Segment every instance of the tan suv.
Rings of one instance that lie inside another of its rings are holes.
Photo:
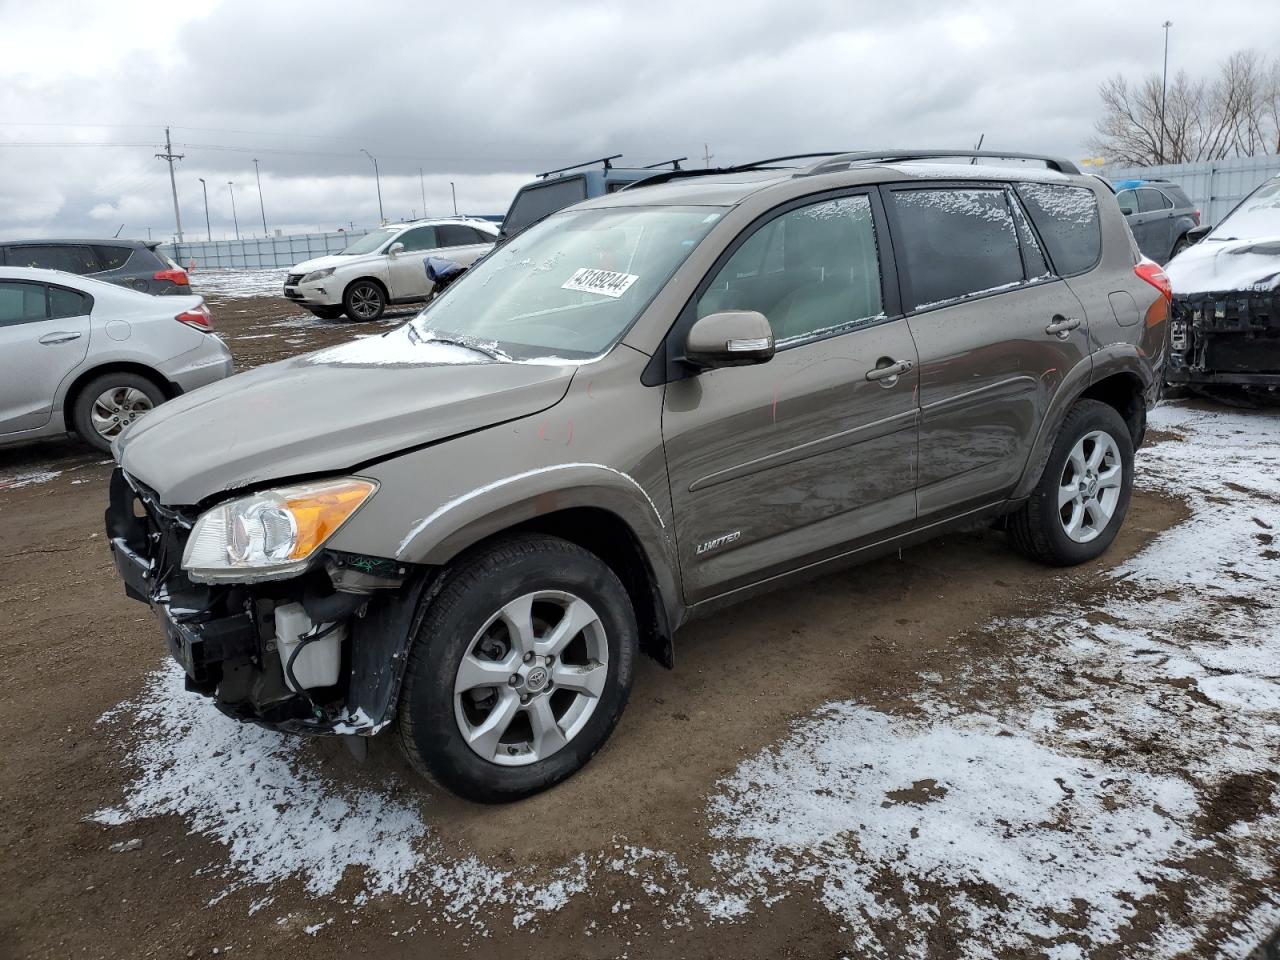
[[[720,606],[983,519],[1004,522],[1018,547],[1048,564],[1076,564],[1104,552],[1124,519],[1147,409],[1157,398],[1165,355],[1169,287],[1158,267],[1141,259],[1109,187],[1060,160],[998,157],[996,166],[949,162],[955,153],[791,157],[726,170],[678,171],[556,213],[498,248],[410,323],[386,334],[263,367],[170,403],[129,429],[118,442],[107,533],[128,594],[151,604],[189,684],[232,716],[290,731],[372,736],[392,723],[414,766],[456,792],[481,801],[511,800],[551,786],[580,768],[604,743],[626,703],[638,651],[671,665],[676,628]]]

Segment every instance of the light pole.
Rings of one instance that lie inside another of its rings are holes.
[[[456,190],[454,182],[450,181],[454,216],[457,217],[458,213],[456,197]]]
[[[380,224],[385,222],[380,187],[380,177],[377,160],[367,149],[361,148],[361,152],[365,153],[372,162],[374,167],[379,207]]]
[[[260,208],[265,239],[268,234],[268,230],[265,215],[265,210],[261,187],[259,167],[259,160],[253,159],[254,164],[260,203]]]
[[[423,217],[426,218],[425,183],[424,185],[423,170],[421,166],[419,170],[420,183],[420,187],[422,202]]]
[[[211,229],[207,193],[207,184],[204,178],[198,178],[202,184],[202,188],[204,200],[204,204],[206,215],[206,220],[207,240],[212,243]]]
[[[235,227],[235,231],[236,239],[239,240],[240,236],[238,228],[238,220],[235,207],[234,198],[234,185],[232,181],[228,181],[228,185],[231,199],[231,205],[233,213],[233,223]]]
[[[1168,59],[1169,31],[1172,25],[1172,20],[1165,20],[1162,25],[1165,34],[1164,45],[1164,62],[1162,80],[1162,90],[1160,110],[1160,134],[1159,139],[1158,162],[1162,165],[1165,161],[1164,149],[1165,151],[1166,123],[1167,77]]]

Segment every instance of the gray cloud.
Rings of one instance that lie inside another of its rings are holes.
[[[232,231],[227,181],[234,180],[241,231],[262,232],[252,159],[260,159],[268,224],[289,230],[372,224],[378,215],[372,168],[361,146],[378,155],[386,213],[394,218],[423,212],[418,170],[423,168],[428,212],[450,213],[449,180],[466,212],[503,212],[515,188],[537,170],[616,151],[645,164],[685,153],[698,159],[706,142],[719,163],[806,150],[915,145],[968,146],[985,133],[987,146],[1081,155],[1097,110],[1097,82],[1119,70],[1135,76],[1160,67],[1162,18],[1173,19],[1172,66],[1200,69],[1262,37],[1280,35],[1280,6],[1266,0],[1203,3],[1173,0],[1157,11],[1090,1],[1059,7],[981,0],[965,3],[723,2],[575,3],[548,0],[448,6],[383,2],[354,5],[228,0],[185,11],[132,2],[67,8],[0,1],[0,236],[111,233],[123,222],[126,236],[170,236],[173,217],[165,164],[153,158],[167,123],[173,126],[184,227],[195,236],[205,232],[199,176],[209,181],[210,218],[215,236]]]

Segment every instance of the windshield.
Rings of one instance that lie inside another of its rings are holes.
[[[1217,240],[1240,239],[1241,240],[1280,238],[1280,179],[1275,179],[1263,185],[1245,200],[1212,231],[1208,238]]]
[[[503,245],[461,277],[451,289],[413,321],[415,331],[422,337],[485,344],[515,358],[556,357],[579,359],[600,354],[616,342],[721,216],[721,212],[704,207],[624,207],[604,209],[571,210],[549,217]]]
[[[343,256],[371,253],[375,251],[394,236],[397,231],[385,229],[377,229],[360,238],[340,252]]]

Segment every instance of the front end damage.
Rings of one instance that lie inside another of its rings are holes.
[[[429,578],[426,570],[384,559],[324,550],[306,572],[292,578],[252,584],[205,584],[191,581],[180,562],[196,516],[161,505],[153,493],[116,467],[111,480],[106,526],[114,561],[129,596],[150,606],[161,624],[171,654],[185,671],[187,688],[212,698],[219,710],[235,718],[294,733],[374,735],[392,720],[414,612]]]
[[[1280,395],[1280,290],[1267,290],[1174,294],[1170,329],[1170,362],[1166,376],[1170,385],[1200,388],[1229,387]]]

